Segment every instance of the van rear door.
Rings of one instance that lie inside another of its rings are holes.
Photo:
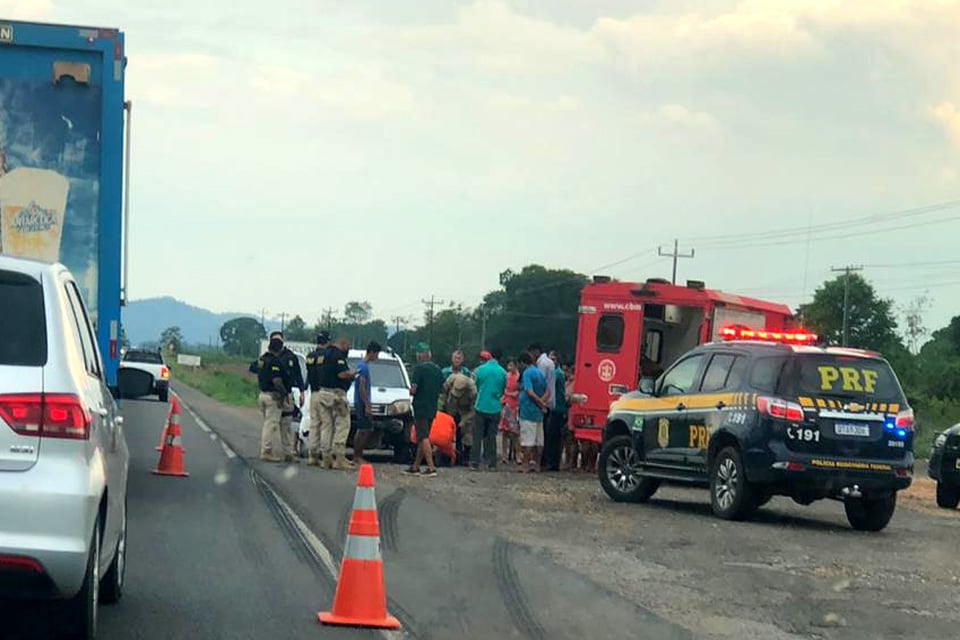
[[[39,456],[43,382],[43,367],[47,360],[47,337],[43,286],[36,278],[14,271],[0,270],[0,342],[0,472],[28,470],[35,464]]]
[[[581,305],[577,344],[578,348],[575,376],[575,391],[587,396],[587,408],[606,413],[611,402],[623,394],[636,389],[639,381],[638,377],[643,305],[633,301],[604,300]]]

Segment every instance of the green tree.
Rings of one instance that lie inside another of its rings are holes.
[[[284,336],[286,341],[301,342],[313,341],[313,339],[307,327],[305,320],[300,315],[295,315],[286,325],[284,329]]]
[[[259,350],[260,341],[266,338],[266,332],[264,327],[256,318],[246,317],[240,317],[225,322],[220,329],[220,336],[225,351],[233,355],[246,356],[255,356]]]
[[[905,324],[904,333],[907,347],[911,353],[915,355],[919,353],[923,340],[930,333],[924,323],[924,316],[931,306],[932,300],[925,294],[916,297],[901,309]]]
[[[881,351],[889,356],[905,349],[897,333],[897,325],[891,300],[879,298],[871,284],[859,274],[852,273],[824,282],[815,292],[813,301],[800,307],[800,312],[805,325],[813,329],[823,338],[833,344],[841,344],[844,309],[845,279],[849,277],[848,330],[848,346]]]
[[[172,351],[179,352],[184,341],[182,332],[179,326],[172,326],[163,330],[160,336],[160,342],[163,349]]]
[[[369,321],[372,316],[372,305],[366,301],[351,301],[346,304],[344,310],[344,315],[347,324],[357,325],[361,325]]]

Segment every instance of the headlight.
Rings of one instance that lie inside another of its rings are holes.
[[[405,415],[412,412],[412,406],[410,402],[406,400],[399,400],[389,404],[387,413],[392,416]]]
[[[940,433],[942,434],[938,435],[934,442],[934,448],[940,448],[945,444],[947,437],[945,433]]]

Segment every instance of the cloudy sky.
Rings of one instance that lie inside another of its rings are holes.
[[[128,96],[135,102],[131,292],[135,298],[169,294],[210,309],[287,311],[315,319],[324,307],[367,298],[380,316],[421,314],[420,299],[432,295],[470,305],[496,285],[499,271],[533,262],[629,278],[669,276],[670,262],[656,257],[657,245],[696,248],[696,259],[681,261],[680,277],[704,279],[711,286],[797,304],[840,264],[861,264],[880,292],[902,303],[927,290],[935,302],[927,324],[938,327],[960,311],[960,205],[960,140],[960,2],[947,0],[645,0],[349,0],[276,0],[269,2],[193,0],[0,0],[0,16],[119,27],[127,34]]]

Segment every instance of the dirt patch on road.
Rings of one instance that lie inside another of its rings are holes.
[[[396,466],[378,465],[379,476],[509,539],[548,552],[560,562],[631,600],[712,639],[741,638],[751,634],[764,639],[930,637],[952,633],[960,621],[960,565],[957,561],[956,542],[960,529],[960,513],[937,510],[932,500],[932,484],[920,478],[911,492],[905,493],[893,523],[881,534],[862,534],[849,529],[840,503],[826,501],[803,508],[784,498],[776,498],[749,523],[730,523],[713,518],[705,490],[663,487],[648,505],[616,504],[605,495],[594,475],[566,473],[521,475],[507,470],[494,473],[445,468],[435,480],[404,476]]]

